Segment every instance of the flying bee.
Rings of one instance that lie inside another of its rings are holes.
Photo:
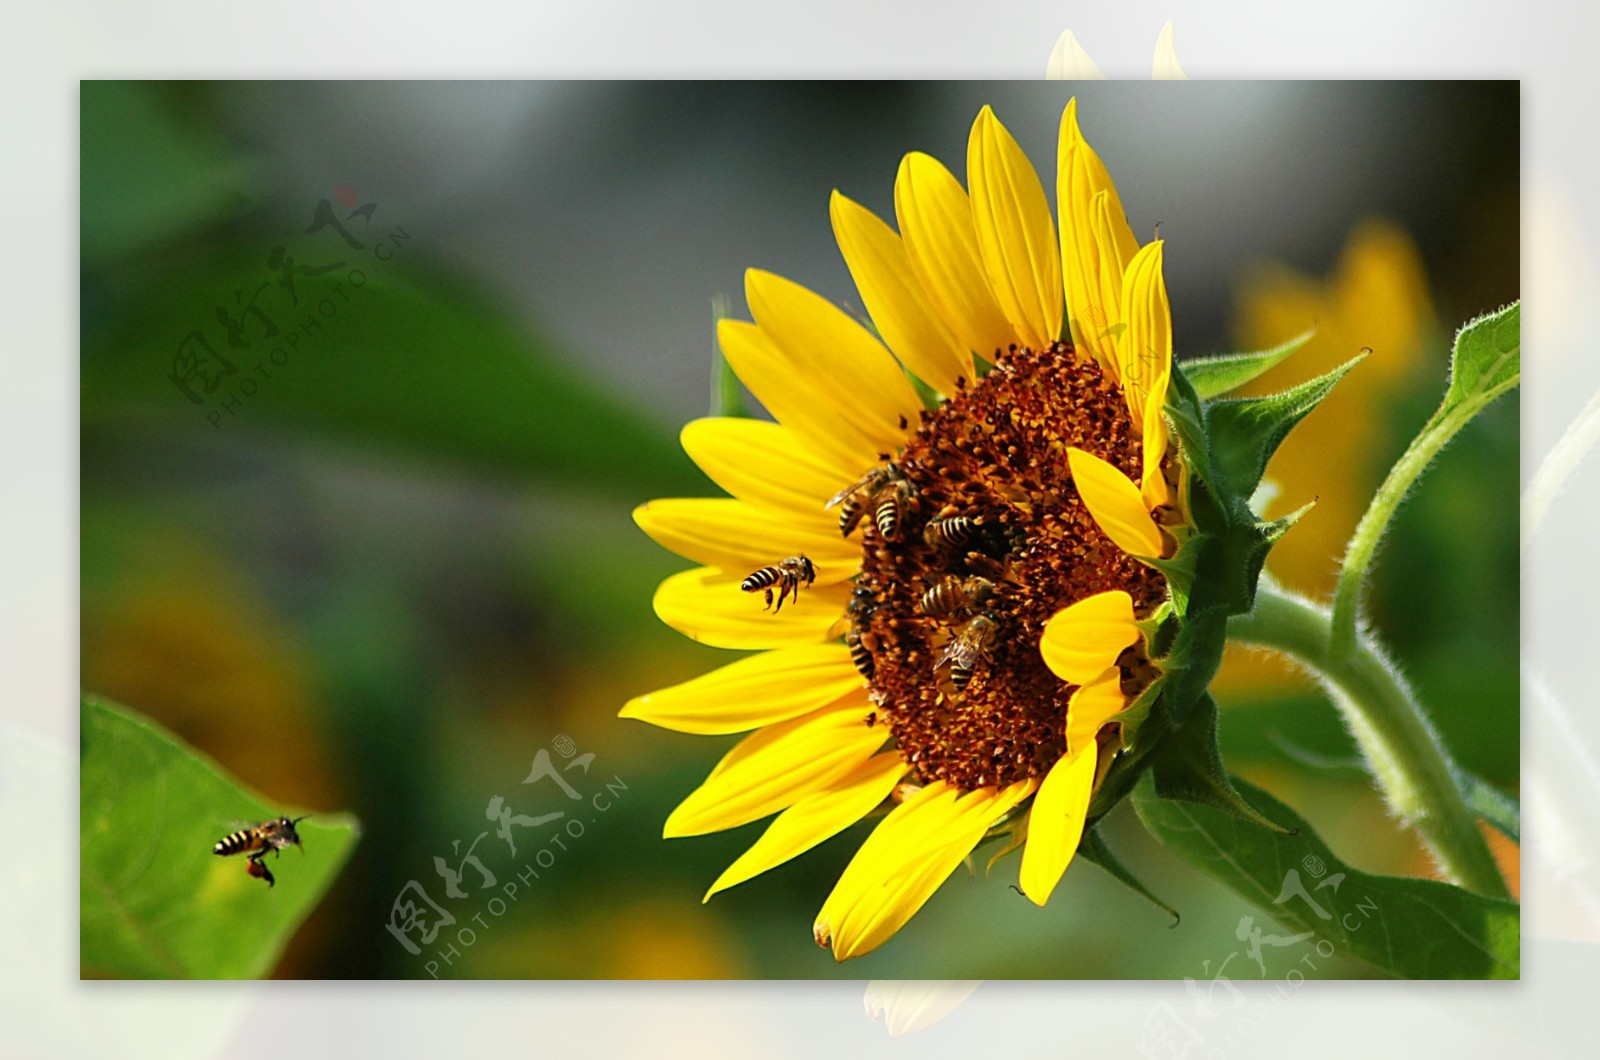
[[[956,547],[967,544],[977,533],[979,526],[978,520],[968,516],[954,516],[931,520],[924,529],[924,540],[928,547],[937,549],[945,546]]]
[[[967,621],[942,650],[935,664],[935,671],[948,668],[951,683],[957,693],[964,692],[971,679],[974,667],[981,661],[988,659],[998,639],[999,625],[987,614],[979,614]]]
[[[992,597],[995,587],[993,582],[981,576],[961,577],[952,575],[946,577],[924,592],[919,601],[919,608],[925,616],[937,618],[948,616],[962,610],[979,607]]]
[[[807,588],[813,583],[816,577],[815,567],[805,555],[797,555],[785,559],[775,565],[764,567],[752,573],[739,586],[745,592],[765,591],[766,609],[780,611],[785,599],[791,596],[797,600],[802,581]],[[778,587],[777,606],[773,609],[774,599],[773,585]]]
[[[874,468],[859,480],[830,499],[826,508],[841,506],[839,525],[841,535],[849,537],[870,509],[876,526],[887,541],[898,541],[902,518],[915,499],[915,491],[897,466],[892,463]]]
[[[871,681],[875,672],[874,652],[878,646],[878,637],[866,626],[878,606],[874,594],[864,586],[856,585],[847,608],[848,626],[844,635],[851,659],[858,671],[866,680]]]
[[[270,888],[275,885],[275,878],[263,861],[267,853],[280,854],[283,847],[293,844],[303,850],[302,841],[296,829],[297,824],[311,815],[306,815],[292,819],[282,817],[264,822],[229,834],[215,844],[212,853],[219,856],[229,856],[247,852],[247,872],[253,877],[264,879]]]

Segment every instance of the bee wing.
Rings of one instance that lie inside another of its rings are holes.
[[[875,468],[851,485],[835,494],[825,505],[825,509],[831,509],[842,503],[854,494],[867,487],[876,480],[881,473],[880,469]]]

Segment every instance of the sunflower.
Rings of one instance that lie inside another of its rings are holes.
[[[986,837],[1009,835],[1005,852],[1021,846],[1019,890],[1044,905],[1108,798],[1129,786],[1107,783],[1160,690],[1194,654],[1178,626],[1197,589],[1189,496],[1208,497],[1176,443],[1168,394],[1176,379],[1160,240],[1139,245],[1105,166],[1082,136],[1074,100],[1062,115],[1057,164],[1057,225],[1038,175],[1002,122],[985,106],[970,129],[966,186],[928,154],[906,155],[893,188],[898,230],[836,191],[829,208],[838,245],[872,321],[869,327],[796,282],[755,269],[745,275],[751,322],[722,320],[717,335],[728,364],[777,421],[710,417],[683,428],[684,450],[730,498],[653,500],[634,512],[638,525],[660,544],[702,565],[664,580],[653,599],[657,616],[684,635],[719,648],[759,650],[710,674],[630,700],[620,715],[695,735],[747,734],[666,820],[667,838],[732,829],[776,814],[763,835],[713,882],[705,898],[777,866],[870,816],[881,816],[815,917],[814,937],[840,960],[872,951],[902,926]],[[1213,636],[1196,684],[1202,690],[1221,648]]]

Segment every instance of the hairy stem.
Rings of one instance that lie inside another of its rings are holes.
[[[1335,653],[1344,654],[1357,640],[1357,621],[1361,590],[1378,545],[1409,490],[1441,450],[1488,402],[1468,401],[1435,415],[1393,466],[1378,490],[1349,541],[1333,599],[1331,642]]]
[[[1409,687],[1369,637],[1363,634],[1343,652],[1333,649],[1333,618],[1328,609],[1286,592],[1262,578],[1253,612],[1230,620],[1229,639],[1276,650],[1305,666],[1325,687],[1367,757],[1389,806],[1420,833],[1445,875],[1468,890],[1497,898],[1510,895],[1467,803],[1454,766]]]

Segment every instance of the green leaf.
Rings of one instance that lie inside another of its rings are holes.
[[[1076,854],[1098,866],[1128,887],[1168,914],[1173,918],[1173,927],[1177,927],[1181,919],[1176,909],[1160,899],[1123,864],[1105,842],[1100,825],[1086,829]]]
[[[1194,802],[1231,814],[1262,828],[1278,830],[1278,826],[1246,801],[1232,783],[1223,762],[1217,737],[1218,713],[1214,700],[1207,694],[1200,698],[1198,706],[1171,735],[1164,740],[1152,757],[1151,767],[1156,793],[1162,798]]]
[[[1311,931],[1341,951],[1394,976],[1415,979],[1514,979],[1520,977],[1520,909],[1514,902],[1480,896],[1448,884],[1426,880],[1371,875],[1352,868],[1332,853],[1302,818],[1266,793],[1237,780],[1240,791],[1290,834],[1270,830],[1211,807],[1160,798],[1145,784],[1134,792],[1134,806],[1145,826],[1160,842],[1296,932]]]
[[[212,845],[236,828],[281,815],[297,816],[293,808],[264,800],[152,722],[124,708],[90,696],[82,701],[80,745],[80,962],[84,974],[137,978],[250,978],[268,975],[294,931],[316,906],[351,853],[359,831],[353,816],[320,813],[298,825],[304,848],[266,859],[277,880],[273,888],[248,874],[245,858],[213,856]]]
[[[353,251],[326,230],[313,237],[280,237],[307,267],[343,261],[336,272],[297,279],[298,305],[270,279],[266,259],[278,236],[264,236],[244,249],[209,255],[201,264],[153,268],[143,282],[122,293],[116,326],[85,337],[81,412],[85,428],[120,427],[144,433],[162,427],[192,445],[215,445],[233,436],[267,431],[329,437],[381,452],[462,463],[472,469],[629,498],[703,490],[705,481],[676,444],[673,431],[605,391],[604,384],[569,365],[495,306],[454,283],[424,273],[405,257],[426,237],[398,220],[380,222],[381,205],[369,231],[356,228],[366,247]],[[214,392],[195,382],[192,402],[171,379],[181,342],[195,330],[237,370],[218,374]],[[241,300],[255,299],[278,334],[253,316],[244,317],[243,348],[231,347],[216,312]],[[361,287],[350,286],[352,269],[362,271]],[[385,246],[388,261],[373,256]]]
[[[246,198],[245,171],[213,129],[179,120],[171,104],[169,86],[149,82],[85,81],[81,83],[80,118],[80,243],[82,259],[87,263],[123,255],[168,240],[237,208]]]
[[[1480,408],[1520,383],[1520,300],[1493,313],[1483,315],[1464,325],[1457,334],[1452,353],[1449,386],[1439,416],[1464,403],[1476,403]]]
[[[1476,776],[1460,770],[1460,777],[1470,809],[1514,842],[1520,843],[1520,801]]]
[[[1206,418],[1213,471],[1233,494],[1246,498],[1252,495],[1272,455],[1290,431],[1325,398],[1342,376],[1364,358],[1363,353],[1325,374],[1282,392],[1266,396],[1218,401],[1206,406]]]
[[[1278,346],[1264,351],[1231,354],[1183,361],[1183,369],[1201,399],[1210,399],[1232,391],[1250,382],[1279,364],[1308,343],[1315,333],[1315,329],[1311,329]]]

